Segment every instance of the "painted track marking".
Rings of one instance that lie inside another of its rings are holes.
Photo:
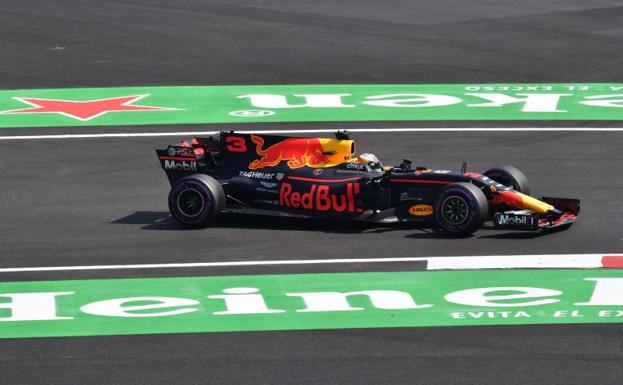
[[[548,254],[544,255],[515,255],[479,256],[422,257],[339,259],[287,260],[247,261],[176,263],[150,264],[102,265],[68,266],[24,267],[0,268],[0,273],[29,272],[57,271],[121,270],[140,269],[160,269],[206,267],[274,266],[293,265],[336,264],[361,263],[382,263],[427,261],[427,270],[451,270],[529,268],[598,268],[623,266],[623,254]]]
[[[623,127],[505,127],[483,128],[465,128],[447,127],[445,128],[355,128],[346,130],[352,133],[376,133],[427,132],[623,132]],[[188,131],[184,132],[162,132],[140,133],[112,133],[90,134],[67,134],[45,135],[26,135],[0,136],[0,140],[34,140],[57,139],[86,139],[109,138],[150,137],[185,136],[191,136],[210,135],[218,133],[220,131]],[[242,133],[270,134],[319,133],[334,133],[339,129],[310,129],[296,130],[292,129],[256,130],[241,130],[235,132]]]

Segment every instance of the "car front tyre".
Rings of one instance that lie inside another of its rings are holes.
[[[443,188],[440,193],[435,202],[434,209],[434,215],[436,223],[445,233],[456,236],[466,236],[471,234],[477,230],[487,219],[489,210],[487,198],[482,191],[471,183],[454,183]]]
[[[506,165],[507,166],[500,166],[490,169],[483,173],[483,174],[496,182],[512,188],[517,191],[530,196],[530,189],[528,179],[523,172],[516,168],[515,167]]]

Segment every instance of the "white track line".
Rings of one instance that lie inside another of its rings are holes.
[[[229,267],[252,266],[303,265],[328,264],[363,263],[407,262],[428,261],[427,257],[413,257],[411,258],[389,258],[367,259],[341,259],[307,260],[282,260],[252,261],[212,262],[180,263],[156,264],[140,264],[118,265],[67,266],[41,267],[13,268],[0,268],[0,273],[13,272],[62,271],[91,270],[115,270],[138,269],[156,269],[179,268],[208,267]]]
[[[602,257],[612,255],[592,254],[579,254],[575,255],[571,254],[564,255],[524,255],[501,257],[490,257],[486,256],[431,258],[428,263],[428,270],[461,269],[502,269],[525,268],[602,268]]]
[[[623,127],[507,127],[485,128],[466,128],[448,127],[446,128],[358,128],[348,129],[349,132],[358,133],[425,132],[623,132]],[[212,135],[220,131],[189,131],[183,132],[123,133],[81,134],[34,135],[0,136],[0,140],[31,140],[54,139],[74,139],[107,138],[150,137],[183,136],[189,136]],[[241,130],[235,132],[242,133],[273,134],[314,133],[334,133],[339,129],[335,129],[310,129],[296,130],[292,129],[256,130]]]
[[[0,273],[31,272],[62,271],[115,270],[146,269],[194,268],[201,267],[228,267],[261,266],[307,265],[328,264],[373,263],[387,263],[427,261],[427,270],[462,269],[493,269],[516,268],[603,268],[602,261],[603,257],[619,257],[623,259],[623,253],[619,254],[563,254],[541,255],[515,255],[481,256],[439,257],[370,258],[346,259],[281,260],[255,261],[206,262],[184,263],[110,265],[65,266],[31,267],[0,268]]]

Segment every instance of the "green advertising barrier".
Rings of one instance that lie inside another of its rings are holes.
[[[444,326],[603,323],[623,323],[623,270],[489,270],[484,271],[398,272],[350,273],[128,279],[82,280],[35,282],[9,282],[0,284],[0,338],[112,335],[171,333],[361,328]]]
[[[31,127],[190,124],[223,123],[355,121],[481,120],[623,120],[623,84],[619,83],[583,84],[447,84],[431,85],[411,84],[389,85],[277,85],[255,86],[185,86],[6,90],[0,91],[0,128]]]

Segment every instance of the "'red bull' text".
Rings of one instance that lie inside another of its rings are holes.
[[[322,185],[312,184],[308,191],[304,192],[293,191],[293,185],[287,182],[283,182],[279,190],[279,204],[284,207],[309,210],[325,212],[335,212],[339,213],[346,212],[350,213],[363,212],[362,208],[358,206],[357,198],[360,193],[360,184],[356,183],[347,183],[345,193],[333,193],[328,185]]]

